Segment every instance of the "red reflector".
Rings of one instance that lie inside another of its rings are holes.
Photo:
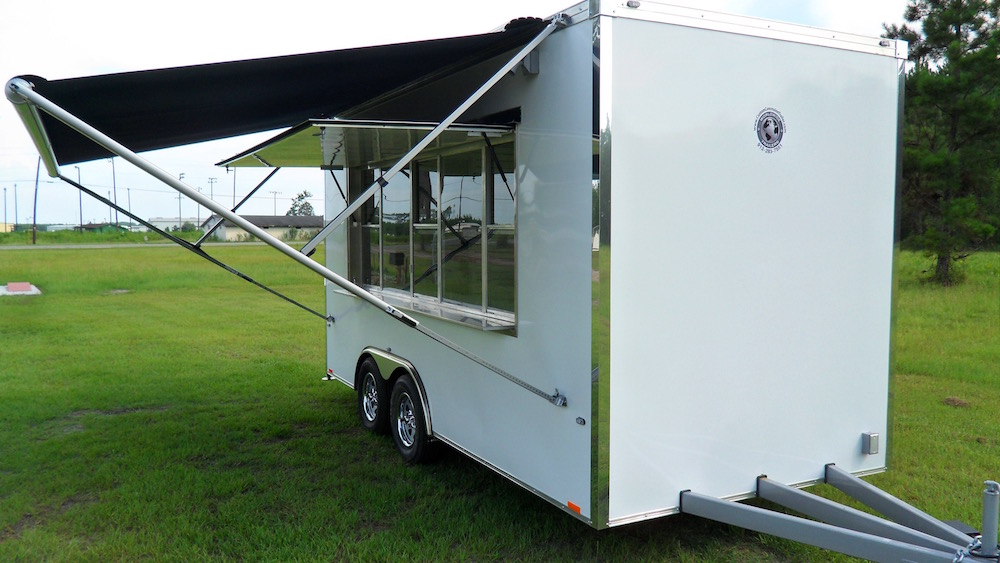
[[[568,501],[567,504],[569,509],[574,512],[578,514],[581,514],[581,510],[580,506],[572,502],[573,501]]]
[[[332,368],[328,368],[328,374],[333,374],[333,372]]]

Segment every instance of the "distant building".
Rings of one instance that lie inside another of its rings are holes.
[[[77,224],[50,224],[44,226],[44,229],[40,228],[43,226],[39,225],[40,229],[49,232],[61,231],[68,230],[76,230],[78,226]]]
[[[0,232],[13,232],[14,228],[14,224],[12,223],[0,223]]]
[[[88,223],[76,228],[86,232],[112,233],[116,232],[127,232],[127,228],[121,225],[116,225],[112,223]]]
[[[287,240],[308,239],[324,226],[323,216],[272,216],[244,215],[243,218],[276,238]],[[217,240],[236,241],[250,240],[253,236],[226,219],[215,231],[214,236]],[[214,214],[201,224],[201,231],[207,232],[220,221],[221,217]]]
[[[153,217],[148,220],[149,223],[162,230],[170,230],[181,229],[185,223],[189,223],[195,226],[199,225],[199,219],[195,217],[180,218],[176,217]]]

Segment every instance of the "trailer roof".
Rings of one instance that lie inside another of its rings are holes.
[[[459,37],[306,54],[56,80],[51,81],[35,76],[23,76],[39,93],[135,151],[159,149],[297,125],[311,118],[331,117],[375,97],[420,81],[430,75],[439,76],[469,67],[504,52],[523,46],[545,26],[543,19],[525,18],[510,21],[503,31]],[[55,157],[61,165],[107,157],[111,154],[43,112],[42,119]]]

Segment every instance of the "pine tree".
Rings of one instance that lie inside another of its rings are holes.
[[[952,285],[956,280],[953,263],[996,236],[1000,220],[1000,97],[1000,58],[998,22],[999,0],[911,0],[904,15],[908,24],[901,27],[886,26],[886,37],[906,39],[910,42],[910,66],[906,83],[901,230],[905,242],[926,251],[936,262],[932,279],[944,285]],[[922,24],[919,31],[909,25]]]

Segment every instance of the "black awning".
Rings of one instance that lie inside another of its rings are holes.
[[[466,67],[526,44],[545,27],[545,21],[525,18],[512,21],[503,31],[470,36],[296,55],[48,81],[37,76],[22,76],[42,95],[136,152],[153,150],[292,126],[311,118],[332,117],[377,96],[405,86],[429,74]],[[111,156],[108,152],[43,112],[42,118],[56,157],[61,165]]]

